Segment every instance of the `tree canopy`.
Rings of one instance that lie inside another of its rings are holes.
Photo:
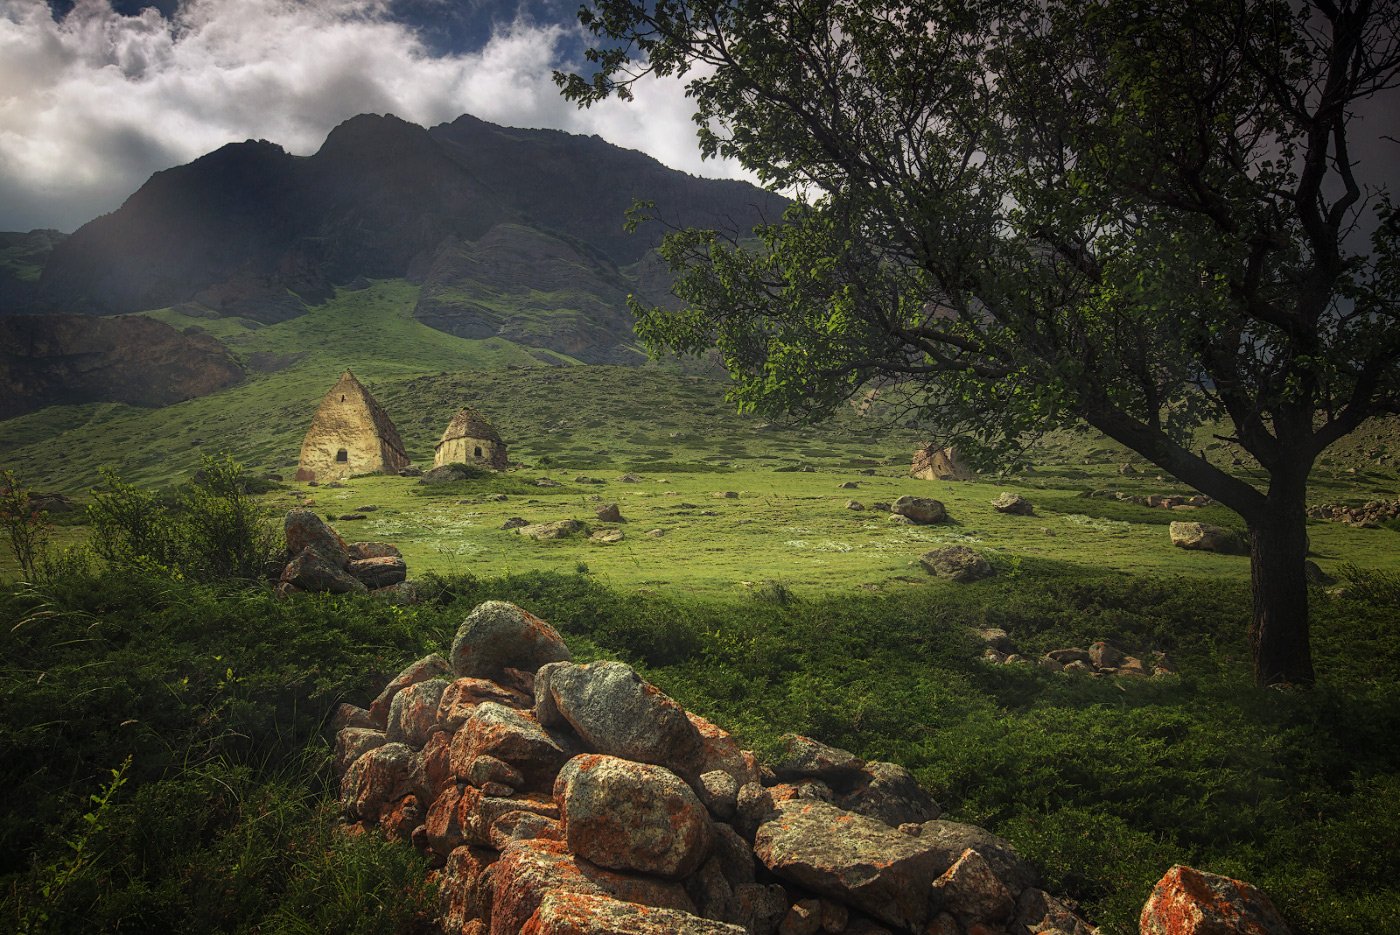
[[[1357,105],[1400,86],[1400,4],[1391,0],[1067,0],[882,3],[736,0],[601,0],[580,13],[595,39],[589,75],[556,75],[566,95],[583,105],[621,95],[647,74],[685,76],[704,152],[737,159],[766,184],[798,195],[786,217],[744,241],[696,229],[671,234],[662,250],[677,272],[682,310],[640,309],[638,332],[651,346],[689,353],[718,346],[744,408],[816,417],[871,385],[916,386],[921,413],[985,461],[1033,433],[1082,420],[1241,514],[1250,528],[1255,590],[1253,645],[1259,682],[1312,682],[1302,573],[1306,479],[1320,451],[1373,416],[1400,411],[1400,217],[1378,177],[1370,186],[1352,157]],[[1191,446],[1192,431],[1218,420],[1270,476],[1265,490]]]

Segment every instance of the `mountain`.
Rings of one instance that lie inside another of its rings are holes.
[[[42,229],[26,232],[0,232],[0,316],[11,310],[19,310],[32,304],[36,297],[40,274],[54,247],[68,236],[59,231]]]
[[[53,246],[27,301],[13,310],[105,315],[192,304],[226,316],[275,324],[331,297],[336,286],[369,279],[407,278],[423,286],[415,317],[435,328],[464,337],[498,336],[590,362],[638,362],[624,298],[635,290],[653,298],[658,294],[656,248],[665,226],[651,223],[633,236],[623,230],[624,213],[636,198],[651,200],[667,225],[715,227],[745,234],[760,220],[780,217],[785,200],[744,183],[698,179],[595,137],[501,127],[467,116],[429,130],[388,115],[360,115],[338,126],[312,156],[298,157],[265,140],[231,144],[187,164],[157,173],[116,211],[94,220]]]

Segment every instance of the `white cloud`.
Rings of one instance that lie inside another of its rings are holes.
[[[190,160],[229,142],[252,138],[269,139],[300,155],[315,151],[331,127],[360,112],[390,113],[427,126],[467,113],[500,124],[594,133],[620,146],[643,150],[674,168],[714,177],[745,177],[737,164],[700,160],[683,86],[677,81],[650,81],[640,86],[631,105],[612,101],[581,111],[560,97],[550,78],[567,27],[519,23],[496,34],[478,53],[434,58],[409,29],[388,19],[385,0],[188,0],[169,22],[150,9],[135,18],[119,15],[103,0],[81,0],[64,20],[55,23],[44,0],[0,0],[0,231],[50,225],[70,230],[97,214],[114,209],[154,171]]]

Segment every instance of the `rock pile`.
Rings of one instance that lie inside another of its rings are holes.
[[[399,549],[387,543],[367,542],[347,543],[312,510],[295,508],[287,514],[284,524],[288,559],[280,575],[277,590],[279,597],[302,592],[345,593],[388,590],[401,587],[406,580],[406,565]]]
[[[1158,494],[1136,495],[1118,491],[1100,489],[1083,492],[1080,497],[1095,499],[1110,499],[1154,508],[1184,510],[1196,509],[1214,504],[1212,498],[1202,494],[1187,496]]]
[[[343,814],[350,827],[408,840],[435,859],[442,930],[452,935],[785,935],[911,933],[1026,935],[1093,935],[1067,903],[1038,888],[1035,871],[1003,840],[975,826],[939,819],[940,809],[907,771],[892,763],[868,762],[805,737],[790,736],[776,762],[766,767],[721,729],[684,709],[622,662],[573,663],[559,634],[546,622],[507,602],[485,602],[470,613],[455,636],[450,661],[431,655],[404,669],[366,710],[343,704],[337,714],[336,758]]]
[[[1100,676],[1113,675],[1128,677],[1156,677],[1176,674],[1178,670],[1173,662],[1165,652],[1155,651],[1148,655],[1147,661],[1128,654],[1108,641],[1099,641],[1090,645],[1088,649],[1068,648],[1050,650],[1034,662],[1042,668],[1050,671],[1082,672]],[[1022,654],[1013,639],[1001,628],[974,629],[973,634],[984,644],[983,659],[994,664],[1015,664],[1032,662],[1032,658]]]
[[[1308,508],[1307,515],[1311,518],[1340,522],[1363,528],[1377,528],[1384,522],[1400,519],[1400,499],[1389,501],[1370,501],[1360,506],[1349,506],[1341,504],[1329,504],[1315,505]]]

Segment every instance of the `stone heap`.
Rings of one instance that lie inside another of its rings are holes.
[[[277,593],[282,596],[303,592],[342,593],[389,590],[403,587],[406,579],[406,565],[399,549],[387,543],[365,542],[347,543],[312,510],[295,508],[284,519],[288,560],[280,575]]]
[[[404,669],[365,710],[343,704],[337,713],[336,763],[344,818],[352,829],[405,839],[432,857],[439,885],[441,929],[450,935],[786,935],[908,933],[950,935],[1093,935],[1069,904],[1038,888],[1035,871],[1007,842],[975,826],[939,819],[940,809],[905,769],[892,763],[868,762],[805,737],[790,736],[776,762],[766,767],[716,725],[686,711],[622,662],[575,664],[552,626],[512,604],[492,600],[471,611],[456,635],[449,660],[431,655]]]
[[[1389,501],[1371,501],[1359,506],[1349,506],[1342,504],[1329,504],[1315,505],[1308,508],[1307,515],[1311,518],[1339,522],[1363,528],[1375,528],[1388,521],[1400,519],[1400,499]]]
[[[1096,641],[1086,649],[1070,647],[1050,650],[1038,658],[1022,654],[1015,642],[1003,628],[976,628],[972,632],[984,646],[982,657],[987,662],[998,665],[1034,662],[1040,668],[1054,672],[1078,672],[1101,676],[1110,675],[1129,677],[1157,677],[1178,674],[1175,662],[1163,651],[1152,651],[1145,660],[1129,654],[1109,641]]]

